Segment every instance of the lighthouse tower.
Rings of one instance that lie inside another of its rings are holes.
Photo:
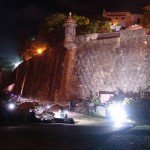
[[[71,13],[69,13],[69,16],[64,24],[65,30],[65,36],[64,45],[67,49],[71,50],[76,48],[76,28],[77,24],[75,20],[72,18]]]

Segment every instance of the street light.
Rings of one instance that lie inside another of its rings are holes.
[[[37,51],[38,54],[42,54],[43,53],[43,49],[42,48],[38,48]]]
[[[124,107],[122,103],[116,103],[118,102],[111,104],[110,104],[108,108],[109,110],[110,115],[112,119],[115,124],[115,127],[121,127],[122,123],[124,123],[126,121],[127,117],[127,115]]]

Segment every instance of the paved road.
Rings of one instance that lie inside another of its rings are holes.
[[[84,150],[92,149],[94,150],[100,146],[104,139],[105,135],[112,132],[117,130],[109,126],[89,126],[77,125],[79,126],[73,125],[69,125],[55,124],[51,125],[45,124],[29,124],[27,125],[20,125],[6,126],[0,127],[0,150],[28,150],[32,149],[41,150],[81,150],[86,149]]]
[[[95,116],[86,115],[73,112],[69,112],[69,117],[73,118],[75,121],[77,125],[88,125],[101,126],[105,126],[111,124],[112,126],[112,122],[109,120],[101,117]]]

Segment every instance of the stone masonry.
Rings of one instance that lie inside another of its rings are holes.
[[[14,90],[18,95],[22,90],[22,96],[43,99],[50,101],[62,101],[71,100],[79,98],[86,99],[90,94],[90,90],[94,93],[101,91],[116,91],[118,88],[125,92],[131,92],[129,91],[138,92],[139,88],[146,90],[150,90],[150,68],[149,70],[150,62],[150,35],[147,35],[145,29],[133,30],[124,30],[120,32],[116,33],[98,33],[86,35],[76,36],[75,27],[76,29],[76,24],[74,20],[72,20],[71,15],[65,23],[65,41],[64,45],[58,46],[54,48],[49,49],[44,53],[40,56],[36,56],[27,62],[22,63],[16,70],[15,88]]]
[[[91,90],[94,93],[101,91],[116,91],[120,89],[125,92],[131,92],[129,91],[138,92],[139,88],[148,90],[150,83],[150,73],[149,69],[150,63],[150,36],[146,34],[145,30],[144,29],[140,30],[125,30],[118,33],[96,34],[81,36],[77,37],[77,42],[78,48],[76,52],[74,69],[72,74],[72,78],[70,82],[73,88],[71,88],[70,92],[72,97],[79,98],[85,98],[89,95]]]

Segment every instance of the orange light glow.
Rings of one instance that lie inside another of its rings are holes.
[[[40,45],[42,46],[37,46],[35,49],[35,55],[40,55],[48,48],[44,45],[45,46]]]
[[[43,49],[42,48],[38,48],[37,51],[38,54],[42,54],[43,53]]]
[[[119,25],[119,21],[115,19],[113,19],[111,23],[113,23],[111,24],[115,26]]]

